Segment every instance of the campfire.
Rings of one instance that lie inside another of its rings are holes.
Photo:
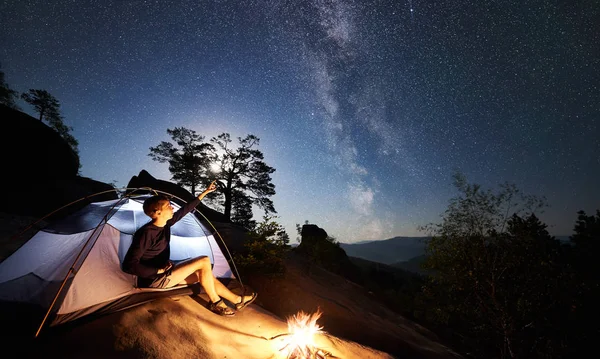
[[[301,311],[296,314],[288,318],[287,322],[288,326],[288,333],[280,334],[270,339],[279,339],[281,345],[278,349],[279,353],[288,359],[318,359],[333,358],[332,354],[318,348],[315,342],[315,334],[324,334],[323,328],[316,323],[322,313],[318,309],[317,312],[312,314],[308,314]]]

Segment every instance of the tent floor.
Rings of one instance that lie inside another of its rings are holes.
[[[48,319],[40,333],[40,337],[36,338],[35,335],[47,311],[39,306],[25,303],[0,301],[0,322],[6,325],[3,331],[5,335],[3,339],[9,343],[13,341],[26,345],[27,342],[37,340],[47,334],[71,328],[85,322],[90,322],[102,316],[131,308],[161,298],[189,295],[197,295],[203,293],[202,287],[198,283],[188,286],[181,286],[165,290],[149,289],[143,289],[141,293],[92,308],[88,314],[82,315],[76,315],[74,319],[70,319],[69,315],[55,318],[51,325],[47,324],[53,319]],[[233,293],[242,293],[242,287],[236,279],[231,280],[221,280]]]

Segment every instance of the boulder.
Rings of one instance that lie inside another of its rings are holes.
[[[307,246],[308,245],[313,245],[321,241],[326,241],[328,237],[327,232],[323,229],[313,224],[306,224],[302,226],[301,233],[302,241],[301,245]]]

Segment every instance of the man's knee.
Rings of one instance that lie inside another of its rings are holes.
[[[199,256],[201,257],[197,257],[194,261],[198,268],[206,268],[206,267],[210,268],[211,262],[210,263],[210,258],[207,256]]]

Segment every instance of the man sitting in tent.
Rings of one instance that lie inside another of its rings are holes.
[[[156,195],[145,200],[143,204],[144,213],[150,217],[151,221],[137,230],[133,236],[132,243],[124,259],[122,266],[123,271],[137,276],[137,285],[141,288],[169,288],[181,284],[191,284],[199,282],[206,292],[211,302],[209,306],[210,310],[220,315],[232,315],[236,313],[221,299],[224,298],[235,304],[236,310],[241,310],[256,299],[258,293],[253,293],[252,296],[239,296],[233,293],[217,279],[213,275],[210,259],[206,256],[195,257],[178,263],[174,265],[170,260],[170,230],[173,225],[194,209],[207,194],[217,189],[214,182],[195,199],[191,201],[174,213],[169,199],[162,195]]]

